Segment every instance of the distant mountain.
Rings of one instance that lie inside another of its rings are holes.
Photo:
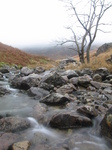
[[[38,47],[29,47],[23,48],[23,50],[31,54],[37,54],[42,56],[46,56],[55,60],[59,59],[63,59],[68,57],[72,57],[78,54],[77,53],[75,50],[71,49],[67,46],[52,46],[40,47],[36,46]],[[94,50],[98,48],[98,45],[93,45],[95,46],[92,46],[91,50]]]
[[[50,62],[54,63],[53,62],[53,61],[46,57],[42,56],[35,55],[27,53],[19,49],[15,48],[11,46],[6,45],[2,43],[0,43],[0,65],[4,64],[8,64],[12,65],[14,64],[22,66],[31,65],[42,65],[46,63],[46,64]]]

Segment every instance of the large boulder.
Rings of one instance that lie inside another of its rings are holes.
[[[0,131],[11,132],[16,132],[24,130],[29,128],[30,126],[30,122],[26,119],[19,117],[8,117],[0,119]]]
[[[27,76],[28,76],[28,75],[33,73],[34,69],[31,69],[27,67],[23,67],[20,71],[21,74]]]
[[[112,85],[108,83],[106,83],[98,82],[94,81],[89,82],[91,83],[91,85],[97,89],[103,89],[108,87],[112,87]]]
[[[88,75],[83,75],[85,76],[80,76],[78,79],[78,83],[80,86],[87,87],[90,85],[90,81],[93,79]]]
[[[41,82],[44,82],[55,86],[55,87],[64,85],[65,83],[66,85],[66,81],[62,76],[55,72],[51,73],[50,73],[46,75],[42,78]]]
[[[21,149],[26,150],[28,150],[31,144],[29,141],[22,141],[14,143],[11,147],[10,145],[10,149],[12,150],[23,150]]]
[[[32,87],[27,91],[29,96],[34,97],[36,97],[34,98],[39,100],[46,96],[50,94],[49,91],[43,89],[38,87]]]
[[[102,119],[100,126],[101,124],[101,134],[106,137],[110,138],[112,141],[112,106],[106,113],[103,119],[103,121]]]
[[[11,85],[12,86],[16,88],[27,90],[34,86],[38,86],[38,85],[40,81],[40,76],[36,74],[32,74],[27,76],[22,77],[18,75],[16,76],[10,81]]]
[[[111,48],[112,48],[112,43],[106,43],[104,44],[98,48],[97,52],[96,50],[96,55],[98,55],[104,52],[105,52]]]
[[[50,126],[55,128],[64,129],[74,128],[81,127],[85,127],[92,126],[92,122],[91,119],[90,119],[86,117],[82,116],[72,113],[68,112],[69,113],[65,112],[67,113],[62,113],[54,115],[51,119],[49,123]]]
[[[69,102],[70,102],[70,99],[68,97],[58,93],[53,93],[49,95],[40,100],[41,103],[44,103],[48,105],[56,105],[54,106],[59,105],[64,105]]]

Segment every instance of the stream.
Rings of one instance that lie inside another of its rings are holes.
[[[18,116],[27,118],[29,120],[31,124],[31,128],[28,129],[22,132],[20,136],[21,136],[21,140],[27,140],[31,141],[32,145],[30,146],[29,150],[36,150],[36,146],[38,149],[38,145],[40,145],[40,150],[41,148],[42,150],[41,145],[44,145],[44,148],[49,149],[55,149],[55,147],[59,147],[59,150],[107,150],[111,150],[106,141],[99,134],[99,127],[98,127],[102,118],[99,116],[94,119],[94,125],[91,127],[87,128],[83,128],[73,129],[63,130],[53,129],[49,127],[46,127],[38,122],[37,120],[33,118],[33,114],[32,114],[34,106],[39,103],[39,102],[28,96],[26,92],[22,90],[14,89],[9,86],[8,80],[5,79],[4,81],[0,81],[0,86],[4,87],[10,90],[11,90],[11,94],[8,94],[2,97],[0,97],[0,115],[5,116],[3,117],[10,116]]]

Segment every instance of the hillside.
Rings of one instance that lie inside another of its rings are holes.
[[[56,63],[50,59],[46,57],[37,55],[29,54],[20,50],[16,48],[14,48],[10,46],[6,45],[2,43],[0,43],[0,65],[4,64],[13,65],[15,64],[21,66],[32,66],[33,68],[33,64],[35,67],[36,65],[39,66],[45,66],[51,64],[52,64],[52,66]],[[46,66],[49,67],[51,66]]]

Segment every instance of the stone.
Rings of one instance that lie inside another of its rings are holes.
[[[34,73],[39,74],[45,72],[45,68],[41,67],[37,67],[34,69]]]
[[[9,73],[9,70],[5,68],[0,68],[0,72],[4,74],[7,73]]]
[[[54,128],[65,129],[74,128],[83,127],[87,127],[92,126],[92,122],[91,119],[90,119],[86,117],[82,116],[72,113],[69,112],[67,113],[68,112],[64,113],[57,114],[53,116],[52,117],[49,123],[50,126]]]
[[[16,88],[27,90],[30,89],[30,88],[36,86],[34,87],[38,86],[38,85],[40,81],[40,76],[36,74],[30,74],[30,75],[22,77],[18,75],[15,76],[10,82],[11,86],[15,87]]]
[[[0,119],[0,131],[11,132],[16,132],[24,130],[29,128],[30,126],[30,124],[28,120],[21,117],[8,117]]]
[[[111,139],[112,139],[112,107],[110,107],[106,113],[100,124],[101,128],[101,133],[102,135]]]
[[[27,67],[23,67],[20,71],[20,73],[26,76],[28,76],[28,75],[33,73],[34,71],[34,69],[31,69]]]
[[[73,84],[67,83],[69,84],[64,85],[56,90],[56,92],[61,94],[64,95],[67,93],[69,94],[76,90],[75,86]]]
[[[85,87],[85,88],[89,86],[90,82],[92,79],[89,75],[83,75],[85,76],[80,76],[78,80],[78,84],[81,86]]]
[[[102,78],[103,82],[105,80],[108,75],[109,77],[109,72],[107,68],[99,68],[95,70],[95,74],[99,74]]]
[[[112,85],[108,83],[106,83],[98,82],[94,81],[89,82],[91,83],[91,85],[97,89],[101,89],[99,88],[103,89],[108,87],[112,87]]]
[[[86,75],[90,75],[90,77],[93,73],[93,71],[92,70],[88,68],[84,68],[81,72],[82,77],[83,76]]]
[[[39,100],[46,96],[50,94],[49,91],[43,89],[38,87],[31,87],[27,92],[29,96],[34,97],[36,97],[34,98]]]
[[[70,79],[74,77],[78,77],[78,73],[77,75],[76,71],[72,70],[67,70],[62,73],[60,74],[63,76],[67,76],[68,79]]]
[[[93,81],[100,82],[102,82],[102,76],[98,74],[95,74],[93,77]]]
[[[41,103],[44,103],[48,105],[56,105],[54,106],[59,105],[64,105],[69,102],[70,102],[70,99],[68,97],[58,93],[53,93],[40,100]]]
[[[66,85],[66,81],[62,76],[55,72],[51,73],[49,73],[49,74],[44,76],[41,81],[42,82],[44,82],[48,84],[54,85],[55,87],[64,85],[65,83]]]
[[[10,94],[11,92],[12,91],[5,89],[7,88],[1,87],[0,88],[0,96],[7,95],[5,94]]]
[[[78,81],[79,77],[74,77],[70,79],[70,83],[71,83],[76,86],[78,86]]]
[[[28,141],[19,141],[21,142],[14,143],[12,146],[12,150],[28,150],[30,146],[30,142]]]
[[[96,117],[98,115],[98,111],[94,108],[90,106],[82,106],[78,108],[77,111],[77,112],[82,114],[83,115],[88,116],[86,117],[92,118]]]

